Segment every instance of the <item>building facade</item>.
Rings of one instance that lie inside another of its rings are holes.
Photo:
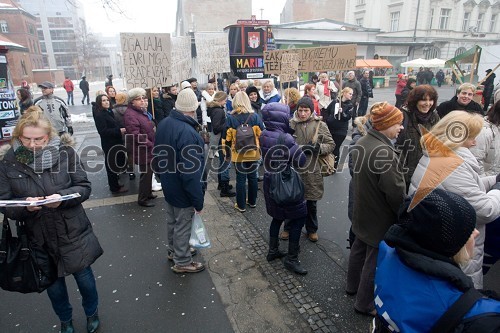
[[[30,84],[34,81],[32,71],[43,67],[43,63],[41,49],[36,28],[36,17],[29,13],[16,3],[10,0],[0,0],[0,35],[11,41],[24,47],[24,49],[18,48],[13,48],[7,53],[7,57],[12,79],[15,86],[20,85],[22,80],[26,80]]]
[[[287,0],[280,15],[280,23],[286,23],[319,19],[324,18],[339,21],[344,21],[346,0]]]
[[[184,36],[191,32],[197,32],[222,31],[227,26],[235,23],[239,19],[249,19],[252,14],[252,6],[251,1],[245,0],[220,0],[215,2],[212,0],[177,0],[176,28],[175,36]]]
[[[67,0],[18,0],[21,6],[37,18],[37,23],[36,27],[43,56],[43,64],[44,68],[55,69],[63,69],[66,76],[72,79],[78,79],[80,75],[78,68],[78,43],[77,39],[85,29],[85,23],[82,4],[78,0],[72,1],[75,5],[70,4]]]
[[[430,59],[434,58],[449,59],[464,52],[475,45],[488,46],[500,44],[500,26],[499,22],[500,8],[500,0],[346,0],[346,22],[368,28],[379,28],[382,32],[377,36],[380,42],[387,41],[416,42],[421,44],[408,48],[408,59],[423,58]]]

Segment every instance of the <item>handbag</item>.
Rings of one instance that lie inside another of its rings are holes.
[[[52,258],[44,248],[34,243],[29,241],[25,229],[25,223],[21,221],[16,221],[17,231],[17,237],[13,237],[8,218],[4,216],[2,231],[2,237],[0,243],[0,288],[9,291],[24,293],[41,292],[45,290],[57,280],[57,268]]]
[[[323,177],[326,177],[331,175],[335,173],[335,158],[332,152],[324,155],[318,155],[318,162],[320,166],[320,172]],[[312,143],[316,143],[318,139],[318,132],[321,124],[320,122],[316,128],[315,133],[313,136]]]
[[[271,199],[279,206],[297,203],[304,200],[304,186],[300,176],[288,162],[287,165],[282,171],[270,173],[270,179],[269,194]],[[277,145],[283,145],[284,141],[282,133],[278,138]]]

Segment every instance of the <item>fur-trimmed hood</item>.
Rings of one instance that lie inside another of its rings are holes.
[[[74,147],[75,145],[75,141],[73,137],[69,134],[65,133],[60,136],[61,144],[61,146],[67,146]],[[13,146],[9,143],[0,146],[0,161],[4,159],[7,153],[12,147]]]

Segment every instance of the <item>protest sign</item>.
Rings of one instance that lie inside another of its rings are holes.
[[[195,33],[196,49],[198,63],[198,67],[200,72],[208,75],[213,74],[231,72],[230,65],[229,50],[228,37],[226,33],[220,32],[222,33]]]
[[[281,71],[279,75],[280,77],[280,82],[289,82],[297,80],[299,61],[299,55],[296,53],[287,53],[282,55],[281,62]]]
[[[150,88],[156,86],[167,86],[172,84],[172,76],[171,47],[170,34],[146,33],[121,33],[120,35],[123,58],[124,74],[125,84],[128,90],[135,87]]]
[[[191,36],[185,36],[183,37],[174,37],[171,39],[172,53],[172,83],[179,83],[184,80],[185,80],[191,76],[192,61],[191,48]]]
[[[281,72],[282,58],[284,54],[291,53],[297,53],[299,58],[298,72],[305,72],[331,71],[342,70],[347,70],[355,68],[356,52],[356,44],[350,44],[348,45],[319,47],[298,49],[267,51],[264,52],[264,69],[266,74],[280,74]]]
[[[20,116],[20,114],[16,100],[16,94],[11,79],[6,56],[4,55],[0,55],[0,142],[12,139],[12,134]]]

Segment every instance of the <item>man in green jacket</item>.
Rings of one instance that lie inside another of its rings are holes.
[[[397,221],[397,215],[400,205],[404,202],[406,188],[397,153],[393,144],[402,128],[403,114],[398,108],[385,102],[381,102],[373,105],[370,112],[373,128],[350,149],[353,162],[354,206],[352,224],[352,229],[356,237],[351,249],[348,267],[346,293],[350,295],[356,295],[356,300],[354,306],[356,312],[368,315],[375,315],[374,296],[374,278],[379,244],[389,227]]]

